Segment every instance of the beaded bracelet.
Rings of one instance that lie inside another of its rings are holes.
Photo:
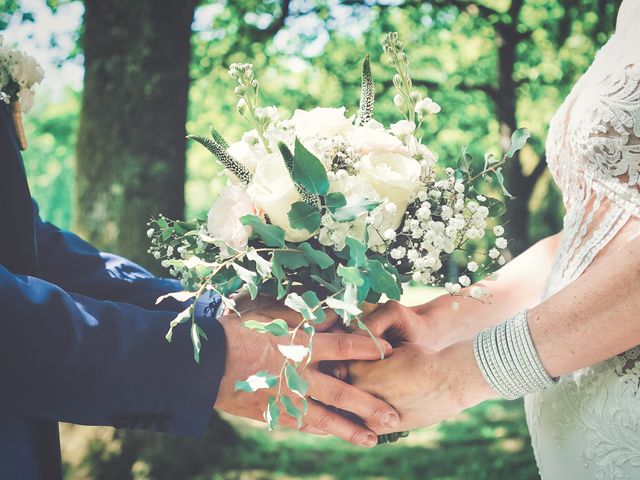
[[[557,379],[552,379],[544,368],[533,343],[527,320],[528,311],[526,310],[495,326],[484,330],[475,335],[473,341],[473,349],[477,364],[483,376],[492,389],[502,397],[506,399],[513,400],[542,389],[547,389],[557,383]]]

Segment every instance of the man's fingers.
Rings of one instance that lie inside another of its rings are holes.
[[[398,413],[389,405],[383,401],[353,386],[317,371],[310,369],[308,373],[309,382],[311,386],[309,394],[326,405],[333,406],[356,415],[368,424],[392,428],[397,427],[400,421]]]
[[[369,448],[377,445],[377,435],[372,431],[365,427],[354,422],[313,400],[309,400],[309,408],[307,413],[304,417],[304,421],[313,427],[357,445]]]
[[[270,305],[265,305],[251,310],[251,311],[269,318],[276,319],[281,319],[287,322],[288,326],[294,328],[302,322],[302,318],[301,314],[285,306],[276,304],[272,304]],[[244,314],[248,317],[251,312]]]
[[[323,332],[328,330],[334,327],[340,317],[337,314],[333,309],[326,309],[324,310],[326,318],[324,322],[317,324],[313,324],[317,332]]]
[[[298,423],[296,419],[290,416],[286,415],[279,419],[280,424],[288,428],[297,430],[306,433],[324,436],[328,433],[324,431],[307,423],[303,422],[299,428]]]
[[[381,356],[380,347],[386,357],[392,353],[392,346],[385,340],[379,339],[375,342],[369,337],[356,336],[351,334],[333,333],[321,333],[316,335],[314,342],[313,360],[317,361],[330,360],[379,360]]]

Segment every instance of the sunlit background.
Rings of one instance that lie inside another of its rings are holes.
[[[398,31],[406,43],[416,87],[439,102],[444,110],[427,125],[427,142],[444,162],[455,162],[463,144],[479,159],[487,151],[500,152],[500,139],[515,126],[527,126],[534,134],[519,163],[509,167],[507,182],[518,198],[508,203],[510,213],[505,220],[514,253],[561,228],[563,202],[544,165],[544,141],[550,117],[613,30],[617,3],[594,0],[436,0],[432,1],[318,0],[212,0],[200,2],[193,10],[187,132],[204,134],[212,123],[229,139],[237,139],[247,127],[235,112],[235,98],[227,67],[235,61],[253,62],[260,80],[263,105],[274,104],[286,115],[298,107],[345,105],[354,113],[359,97],[360,61],[370,53],[377,87],[376,119],[386,123],[398,120],[393,105],[392,69],[385,63],[379,41],[385,32]],[[397,444],[364,451],[335,439],[313,437],[287,431],[268,433],[260,424],[214,416],[204,440],[181,439],[159,434],[63,425],[62,445],[67,479],[327,479],[390,478],[413,479],[532,479],[537,477],[520,403],[489,402],[440,425],[416,433]],[[83,230],[90,207],[78,201],[76,165],[91,163],[91,149],[83,149],[78,160],[76,146],[83,96],[84,61],[82,36],[85,2],[58,0],[0,0],[0,35],[36,57],[46,70],[46,77],[39,89],[35,107],[25,119],[30,148],[24,154],[31,189],[44,217],[62,227]],[[203,215],[223,183],[218,166],[205,150],[188,145],[184,207],[186,217]],[[124,247],[116,242],[100,245],[127,254],[154,268],[142,242]],[[419,304],[434,295],[432,291],[410,290],[405,301]],[[120,12],[127,9],[125,0],[100,0]],[[153,4],[154,0],[137,0],[130,5]],[[140,212],[141,220],[155,212]],[[505,44],[513,46],[511,58]]]

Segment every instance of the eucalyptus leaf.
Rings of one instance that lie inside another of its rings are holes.
[[[258,275],[254,272],[243,267],[233,262],[232,266],[235,271],[240,279],[245,283],[250,293],[251,299],[256,299],[258,292],[257,283]]]
[[[325,204],[328,209],[332,212],[339,208],[346,206],[347,202],[345,196],[340,192],[332,192],[327,195],[325,200]]]
[[[385,267],[379,260],[369,260],[367,266],[369,280],[370,280],[372,289],[379,293],[384,294],[391,299],[399,301],[401,296],[401,291],[396,281],[396,279]]]
[[[502,172],[502,168],[500,167],[496,169],[494,173],[497,181],[500,186],[505,197],[513,199],[514,198],[508,191],[505,187],[504,184],[504,176]]]
[[[285,231],[278,226],[266,224],[261,218],[255,215],[246,215],[240,218],[240,222],[244,225],[252,227],[252,234],[260,239],[267,247],[283,248],[286,246],[285,241]]]
[[[314,155],[296,138],[294,154],[294,162],[292,172],[293,181],[300,184],[313,194],[318,195],[325,195],[329,189],[329,182],[325,168],[321,161]]]
[[[307,304],[306,300],[301,296],[295,292],[291,292],[286,298],[284,304],[288,307],[297,312],[301,314],[305,320],[315,320],[315,316],[311,306]]]
[[[347,237],[345,243],[349,249],[350,263],[358,267],[363,267],[367,264],[366,251],[366,247],[363,243],[356,239],[352,237]]]
[[[243,323],[244,327],[249,329],[254,330],[260,333],[269,333],[275,336],[285,336],[289,335],[289,329],[288,325],[285,320],[281,319],[275,319],[270,322],[261,322],[253,320],[249,320]]]
[[[292,401],[288,396],[281,396],[281,402],[284,407],[286,411],[291,417],[295,418],[297,422],[298,428],[302,428],[302,421],[303,415],[302,411],[295,406]]]
[[[313,205],[305,202],[295,202],[288,213],[288,217],[291,227],[295,229],[306,230],[311,233],[316,232],[320,226],[321,218],[319,209]]]
[[[184,310],[182,311],[170,322],[169,329],[165,337],[168,342],[172,341],[173,334],[173,330],[177,325],[188,322],[191,318],[193,306],[189,306]]]
[[[317,295],[314,291],[307,291],[302,294],[302,297],[307,305],[313,310],[313,314],[315,318],[312,320],[316,323],[323,323],[326,319],[326,314],[322,308],[318,308],[320,305],[320,301]]]
[[[273,388],[278,382],[278,377],[267,372],[262,371],[248,377],[246,381],[236,381],[234,388],[235,391],[243,391],[249,393],[251,393],[261,389]]]
[[[356,267],[346,267],[340,264],[337,269],[337,274],[342,278],[345,283],[349,283],[354,285],[358,287],[364,284],[364,280],[358,268]]]
[[[270,397],[264,414],[264,418],[267,423],[269,430],[274,430],[277,426],[280,414],[280,410],[277,405],[275,397]]]
[[[307,258],[310,262],[316,264],[320,268],[324,270],[328,268],[334,264],[334,260],[330,256],[324,252],[320,250],[314,249],[309,243],[305,242],[300,244],[299,247],[304,253]]]
[[[505,156],[508,158],[512,158],[514,155],[526,145],[527,141],[531,136],[529,130],[525,128],[519,128],[512,133],[511,139],[511,143],[510,147]]]
[[[344,206],[336,209],[332,212],[332,216],[335,221],[343,223],[353,221],[362,215],[372,211],[379,206],[381,202],[377,201],[373,201],[365,198],[354,198]]]
[[[285,367],[285,377],[287,385],[292,392],[303,398],[305,397],[308,391],[308,384],[299,374],[294,366],[288,363]]]

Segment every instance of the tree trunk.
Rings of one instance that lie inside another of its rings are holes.
[[[172,218],[182,217],[184,209],[185,153],[185,127],[188,99],[191,25],[197,0],[170,0],[159,2],[152,0],[85,0],[84,31],[82,41],[85,59],[85,72],[83,100],[78,136],[75,223],[78,232],[98,247],[119,253],[148,266],[154,264],[147,254],[146,223],[149,217],[161,212]]]
[[[510,144],[511,135],[518,126],[516,117],[517,85],[513,77],[516,60],[516,50],[518,42],[517,33],[511,25],[500,24],[496,26],[498,49],[498,89],[494,99],[500,130],[500,138],[501,148],[506,152]],[[508,235],[511,239],[509,249],[514,256],[525,250],[528,246],[529,201],[531,194],[532,186],[523,173],[519,155],[516,155],[508,161],[504,168],[505,186],[515,198],[507,201],[507,208],[506,219]]]

